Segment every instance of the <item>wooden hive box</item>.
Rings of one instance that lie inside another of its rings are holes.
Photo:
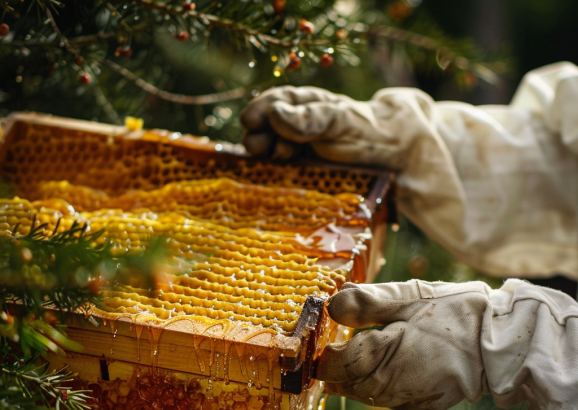
[[[250,159],[239,146],[163,131],[131,131],[127,128],[34,114],[14,114],[5,121],[0,152],[0,173],[17,187],[19,214],[54,224],[57,219],[70,222],[78,217],[103,228],[118,247],[147,246],[145,231],[159,234],[165,212],[186,209],[172,221],[171,229],[177,229],[175,250],[207,255],[189,275],[172,278],[173,282],[156,292],[129,290],[104,295],[107,309],[92,308],[68,314],[67,336],[85,346],[82,354],[69,353],[66,358],[50,357],[52,367],[66,365],[79,374],[81,385],[99,391],[94,408],[190,408],[216,409],[309,408],[322,392],[322,384],[313,382],[315,359],[325,345],[341,335],[324,311],[324,302],[345,280],[358,282],[371,281],[381,267],[386,223],[391,216],[391,175],[379,171],[304,161],[289,164]],[[125,231],[119,233],[96,211],[104,206]],[[253,282],[267,284],[270,295],[255,297]],[[334,202],[341,206],[348,201],[354,205],[349,212],[329,212]],[[10,215],[0,213],[0,226],[11,229]],[[215,286],[226,286],[230,295],[212,292]],[[204,283],[193,284],[202,264]],[[298,295],[289,301],[282,291],[286,288]],[[278,299],[263,308],[262,301],[272,296]],[[22,223],[19,228],[23,234],[31,226]],[[256,203],[255,216],[251,218],[251,205]],[[139,210],[146,199],[146,214]],[[239,296],[245,286],[252,291]],[[142,222],[130,222],[139,214]]]

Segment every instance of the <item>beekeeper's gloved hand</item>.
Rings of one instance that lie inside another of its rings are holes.
[[[450,251],[459,260],[477,269],[497,276],[510,277],[522,274],[537,277],[561,273],[578,280],[578,240],[576,211],[578,203],[578,114],[578,68],[571,63],[560,63],[527,74],[510,106],[475,106],[455,102],[434,102],[426,93],[410,88],[391,88],[378,91],[370,101],[360,102],[313,87],[280,87],[266,91],[248,105],[240,119],[245,129],[244,144],[251,154],[274,153],[277,157],[286,158],[299,151],[300,145],[308,143],[319,157],[334,161],[382,167],[397,172],[397,203],[399,210],[433,239]]]
[[[404,155],[417,135],[426,131],[423,127],[427,121],[408,123],[408,119],[414,117],[415,112],[423,112],[426,117],[432,102],[430,96],[413,89],[395,89],[382,91],[388,96],[386,101],[381,101],[378,93],[371,101],[362,102],[315,87],[300,87],[284,86],[266,91],[256,99],[246,108],[241,116],[241,122],[246,131],[243,142],[248,152],[254,155],[271,154],[276,158],[287,159],[299,153],[302,144],[309,143],[319,157],[338,162],[362,164],[384,167],[396,170],[402,169],[408,158]]]
[[[318,364],[317,378],[326,381],[326,392],[345,396],[372,405],[403,409],[446,409],[466,398],[471,402],[479,400],[483,394],[492,394],[497,405],[506,409],[528,399],[532,409],[574,409],[578,400],[578,304],[565,294],[518,280],[508,280],[500,290],[492,290],[482,282],[455,284],[439,282],[433,283],[414,280],[409,282],[372,285],[345,284],[339,292],[331,298],[328,308],[330,316],[339,323],[356,329],[385,324],[383,330],[370,330],[362,332],[346,342],[331,344],[323,351]]]

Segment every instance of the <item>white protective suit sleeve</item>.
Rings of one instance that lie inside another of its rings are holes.
[[[245,144],[249,152],[259,152],[258,147],[271,131],[283,137],[278,141],[291,149],[295,144],[309,143],[318,155],[329,160],[385,167],[398,172],[398,206],[400,211],[462,262],[479,270],[501,277],[544,277],[559,273],[578,280],[578,228],[576,215],[578,207],[578,68],[571,63],[561,63],[527,73],[511,104],[506,106],[474,106],[456,102],[436,102],[418,89],[392,88],[381,90],[369,102],[360,102],[313,87],[282,87],[269,90],[251,102],[240,118],[246,129]]]
[[[331,298],[328,308],[331,318],[344,325],[355,328],[384,325],[384,329],[363,331],[348,341],[328,345],[321,355],[317,370],[317,378],[326,381],[326,391],[355,399],[371,405],[403,409],[446,409],[466,398],[471,403],[490,393],[499,407],[508,408],[527,400],[532,410],[575,409],[578,402],[578,304],[564,293],[511,278],[498,290],[492,290],[483,282],[471,282],[459,284],[438,282],[432,283],[414,280],[408,282],[367,285],[345,284],[340,292]]]

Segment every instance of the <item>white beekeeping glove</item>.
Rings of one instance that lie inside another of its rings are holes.
[[[290,153],[283,148],[273,147],[277,145],[309,143],[320,157],[334,161],[387,167],[396,170],[402,169],[407,161],[406,153],[416,138],[425,133],[430,134],[428,114],[431,110],[433,102],[429,96],[415,89],[392,89],[384,90],[388,94],[387,101],[380,101],[379,96],[367,102],[360,102],[343,95],[339,95],[314,87],[298,87],[286,86],[269,90],[250,103],[241,116],[241,122],[247,131],[244,136],[244,143],[248,151],[253,154],[261,154],[272,149],[275,155],[283,157]],[[283,139],[275,140],[271,129]]]
[[[328,345],[320,356],[316,378],[326,381],[326,390],[330,393],[341,395],[372,405],[403,409],[446,409],[466,398],[472,403],[486,394],[492,394],[496,405],[507,408],[528,399],[531,409],[575,409],[578,397],[578,304],[565,294],[518,280],[508,280],[500,290],[492,290],[482,282],[455,284],[439,282],[433,283],[414,280],[409,282],[372,285],[358,285],[347,283],[330,301],[328,309],[331,317],[343,325],[356,328],[385,325],[382,330],[366,330],[348,341]]]
[[[429,96],[416,89],[396,88],[380,90],[369,102],[360,102],[313,87],[282,87],[269,90],[251,102],[240,118],[246,130],[244,142],[249,152],[256,154],[273,151],[281,158],[298,151],[299,144],[308,143],[320,157],[335,161],[385,167],[398,172],[398,209],[431,237],[453,253],[457,259],[477,269],[497,276],[510,277],[519,275],[541,277],[557,273],[578,279],[578,235],[576,213],[578,204],[578,120],[578,68],[566,62],[527,74],[512,105],[475,107],[464,103],[448,102],[435,103]]]

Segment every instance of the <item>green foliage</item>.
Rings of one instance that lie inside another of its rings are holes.
[[[91,302],[96,301],[95,294],[88,289],[91,278],[91,272],[95,272],[98,266],[110,257],[106,245],[93,245],[103,232],[86,233],[86,227],[75,223],[70,230],[56,234],[56,228],[52,236],[46,237],[44,231],[47,225],[38,225],[23,236],[0,236],[0,260],[4,262],[0,266],[1,289],[0,297],[4,300],[10,297],[20,301],[34,313],[40,313],[47,299],[53,302],[57,308],[74,310],[86,301]]]
[[[387,72],[395,59],[402,58],[414,67],[434,73],[449,73],[460,83],[470,87],[478,76],[490,81],[503,66],[483,64],[483,56],[467,41],[455,41],[445,36],[415,8],[400,0],[378,1],[289,0],[197,1],[194,8],[181,1],[140,0],[132,2],[110,1],[0,0],[0,4],[6,11],[0,21],[10,26],[10,33],[0,40],[0,116],[12,111],[29,110],[119,124],[128,115],[143,117],[147,126],[205,135],[223,140],[238,141],[241,133],[237,123],[238,114],[249,98],[269,86],[283,84],[314,84],[361,98],[360,90],[368,94],[368,83],[361,88],[355,82],[361,78],[372,79],[372,91],[387,85]],[[320,61],[323,54],[330,54],[335,61],[330,67],[323,67]],[[374,64],[384,53],[394,55],[389,64]],[[299,68],[290,67],[290,52],[302,60]],[[302,18],[312,24],[303,26]]]
[[[102,240],[103,231],[89,232],[87,226],[74,223],[70,229],[57,233],[58,225],[51,234],[46,232],[46,225],[38,225],[33,221],[33,228],[25,235],[6,233],[0,234],[0,345],[3,356],[0,360],[0,408],[17,409],[62,407],[73,410],[88,408],[83,404],[86,397],[82,391],[75,392],[61,386],[74,376],[66,371],[47,373],[47,365],[38,367],[39,357],[48,351],[65,356],[64,350],[81,352],[82,346],[66,337],[65,326],[59,323],[59,314],[86,308],[91,304],[99,305],[99,290],[124,284],[139,281],[141,286],[151,288],[155,286],[155,273],[165,254],[164,241],[160,239],[153,240],[149,250],[117,256],[112,253],[112,249],[108,242]],[[19,227],[15,226],[11,232],[18,232]]]
[[[22,359],[9,344],[3,341],[0,347],[0,409],[18,410],[23,409],[40,409],[63,408],[71,410],[90,409],[86,402],[91,397],[87,395],[88,391],[78,390],[72,390],[65,384],[73,380],[74,375],[64,369],[48,372],[48,363],[38,366],[39,356]]]
[[[0,322],[0,335],[20,344],[24,356],[30,356],[34,350],[43,352],[48,349],[59,354],[63,354],[61,347],[77,351],[82,348],[66,338],[62,329],[49,326],[57,322],[55,315],[49,313],[53,311],[74,311],[87,305],[99,303],[98,293],[103,288],[137,280],[141,281],[143,287],[152,288],[155,282],[155,269],[164,257],[164,245],[162,240],[155,240],[149,251],[115,257],[108,243],[100,240],[103,231],[88,233],[86,225],[75,224],[68,230],[57,233],[58,225],[50,236],[45,233],[46,225],[36,225],[33,220],[33,228],[25,235],[0,235],[0,307],[3,316]],[[19,231],[17,225],[12,232]]]

